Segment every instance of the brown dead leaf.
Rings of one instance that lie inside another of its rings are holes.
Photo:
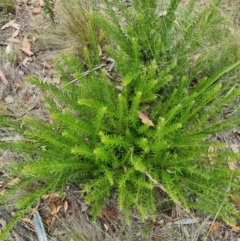
[[[44,223],[49,226],[51,223],[53,216],[51,215],[45,218],[44,219]]]
[[[18,82],[17,82],[15,84],[14,82],[14,86],[18,89],[21,89],[22,85]]]
[[[20,49],[28,55],[31,56],[33,55],[33,52],[28,49],[24,48],[22,48]]]
[[[21,180],[19,178],[15,178],[13,179],[7,183],[7,186],[13,186],[19,182]]]
[[[240,226],[236,226],[232,228],[232,231],[236,231],[236,232],[240,231]]]
[[[12,38],[15,38],[19,33],[19,29],[18,29],[12,34]]]
[[[9,82],[6,78],[2,71],[0,71],[0,77],[5,85],[7,86],[9,83]]]
[[[107,224],[103,223],[104,228],[106,231],[107,233],[109,229],[109,228]]]
[[[56,214],[57,213],[57,209],[56,205],[52,202],[50,204],[51,214]]]
[[[240,200],[238,198],[234,197],[232,197],[232,199],[238,209],[239,211],[240,209]]]
[[[154,241],[160,241],[163,240],[157,237],[154,237]]]
[[[200,58],[202,54],[200,53],[196,53],[193,58],[194,58],[195,61],[199,59]]]
[[[102,214],[108,217],[112,217],[115,216],[117,212],[115,211],[105,210],[101,212],[104,213]]]
[[[12,38],[13,37],[7,39],[8,42],[18,43],[18,44],[22,42],[18,39]]]
[[[7,23],[3,26],[2,25],[1,30],[3,30],[11,26],[12,26],[12,25],[15,21],[16,20],[11,20],[11,21]]]
[[[41,197],[45,200],[49,198],[51,196],[48,194],[44,195]]]
[[[221,226],[222,224],[222,222],[216,221],[217,222],[213,222],[215,223],[211,226],[210,231],[213,232],[217,231]]]
[[[20,24],[16,23],[14,23],[10,26],[18,30],[19,28],[20,30]]]
[[[32,8],[34,9],[32,10],[34,14],[38,14],[41,13],[41,8],[35,7],[36,8]]]
[[[25,36],[21,43],[22,48],[30,50],[31,48],[31,46],[27,38],[25,37],[27,36]]]
[[[56,213],[58,213],[63,206],[64,205],[58,205],[56,209]]]
[[[63,205],[64,212],[67,212],[68,208],[68,201],[66,200],[64,200]]]
[[[153,122],[151,121],[147,115],[141,112],[138,112],[138,116],[141,120],[143,124],[149,124],[150,126],[154,126]]]
[[[27,66],[27,62],[31,59],[31,57],[28,57],[24,58],[24,60],[22,62],[23,65],[26,66]]]

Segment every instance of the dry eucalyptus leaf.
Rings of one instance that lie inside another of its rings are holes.
[[[240,209],[240,200],[238,198],[234,197],[232,197],[232,199],[236,206],[239,211]]]
[[[196,53],[193,58],[194,58],[195,61],[201,57],[199,56],[203,55],[200,53]]]
[[[222,224],[222,222],[215,221],[217,222],[213,222],[215,223],[211,226],[210,231],[213,232],[217,231],[221,226]]]
[[[24,60],[22,62],[23,65],[26,66],[27,66],[27,62],[31,59],[31,57],[28,57],[24,58]]]
[[[14,23],[10,26],[16,29],[20,29],[20,24],[16,23]]]
[[[15,38],[19,33],[19,29],[18,29],[12,34],[12,38]]]
[[[9,82],[6,78],[2,71],[0,71],[0,77],[5,85],[7,86],[9,83]]]
[[[31,48],[31,46],[27,38],[25,37],[27,36],[25,36],[21,43],[22,48],[30,50]]]
[[[27,54],[27,55],[32,56],[33,54],[33,52],[26,48],[21,48],[21,50]]]
[[[7,186],[13,186],[19,182],[21,180],[19,178],[15,178],[13,179],[7,183]]]
[[[12,25],[15,21],[16,20],[11,20],[11,21],[7,23],[3,26],[2,25],[1,30],[3,30],[11,26],[12,26]]]
[[[141,120],[143,124],[149,124],[150,126],[154,126],[153,122],[151,121],[147,115],[141,112],[138,112],[138,116]]]
[[[22,42],[18,39],[12,38],[13,37],[7,39],[8,42],[18,43],[18,44]]]

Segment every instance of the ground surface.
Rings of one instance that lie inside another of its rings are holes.
[[[230,228],[225,224],[208,216],[199,215],[195,213],[189,214],[179,207],[173,208],[167,204],[163,213],[159,213],[157,221],[142,223],[136,214],[132,213],[132,224],[129,228],[124,224],[123,215],[117,212],[115,198],[109,201],[108,207],[99,218],[96,224],[92,224],[88,213],[89,207],[85,205],[81,197],[81,191],[76,187],[69,185],[66,189],[64,197],[59,197],[57,193],[50,196],[44,196],[35,207],[44,221],[49,240],[113,240],[117,241],[134,240],[151,240],[155,241],[184,240],[240,241],[240,230]],[[38,0],[26,1],[28,0],[18,1],[16,15],[7,15],[0,23],[0,67],[1,74],[0,83],[0,115],[21,116],[32,112],[44,118],[43,103],[41,97],[43,90],[39,90],[29,84],[24,80],[26,76],[32,76],[57,84],[61,82],[54,67],[53,62],[57,57],[61,49],[61,44],[53,41],[54,35],[51,30],[58,25],[52,23],[50,19],[43,19],[42,1]],[[7,241],[37,240],[31,214],[27,212],[25,217],[10,234]],[[6,162],[19,160],[17,155],[4,151],[1,155],[0,164],[0,194],[16,180],[12,179],[1,168]],[[217,137],[227,144],[233,151],[240,152],[240,133],[233,132]],[[14,214],[14,208],[10,213],[1,206],[0,211],[0,231]],[[0,140],[9,141],[16,139],[17,135],[9,135],[4,130],[0,130]],[[229,10],[231,1],[225,1],[225,10]]]

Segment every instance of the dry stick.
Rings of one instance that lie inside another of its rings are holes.
[[[23,117],[29,112],[39,107],[46,102],[44,101],[42,101],[42,103],[37,104],[31,108],[29,109],[17,118],[17,119],[21,119]]]
[[[91,70],[88,70],[84,72],[80,75],[80,78],[81,78],[88,75],[93,71],[101,69],[107,66],[105,65],[107,64],[101,64],[97,66]],[[68,83],[73,83],[79,79],[79,78],[77,78],[73,80]]]

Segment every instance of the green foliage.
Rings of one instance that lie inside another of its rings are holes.
[[[161,198],[157,192],[158,188],[165,192],[171,200],[182,205],[187,209],[194,209],[214,214],[222,207],[218,216],[232,225],[239,214],[231,201],[232,192],[239,192],[239,184],[236,177],[240,174],[239,170],[230,171],[227,164],[230,158],[236,160],[236,155],[227,150],[223,144],[212,139],[212,135],[229,130],[238,123],[239,117],[238,111],[225,120],[221,115],[228,104],[239,96],[240,88],[236,85],[221,84],[220,80],[234,69],[239,68],[240,61],[201,78],[205,71],[197,68],[189,72],[189,66],[193,67],[187,55],[187,49],[195,44],[192,39],[197,33],[190,22],[187,31],[181,32],[183,39],[177,39],[173,47],[170,37],[173,33],[178,31],[174,18],[177,13],[178,1],[171,0],[166,15],[156,18],[156,1],[152,0],[148,1],[134,0],[134,8],[125,9],[118,3],[127,21],[127,27],[123,28],[119,23],[118,16],[109,5],[108,20],[93,12],[91,18],[109,37],[108,53],[114,58],[116,69],[113,79],[109,80],[105,70],[89,71],[89,75],[81,76],[82,72],[86,66],[91,70],[96,62],[86,49],[86,55],[90,56],[84,67],[73,55],[63,56],[56,65],[62,78],[61,88],[32,78],[28,79],[30,83],[49,91],[45,98],[50,121],[45,121],[29,116],[21,120],[0,119],[1,125],[13,128],[24,136],[24,140],[7,144],[1,144],[1,148],[7,148],[21,154],[24,160],[10,166],[13,175],[19,176],[23,185],[30,187],[37,182],[40,188],[17,201],[17,206],[21,209],[29,208],[43,193],[62,189],[69,182],[80,185],[85,195],[86,202],[92,205],[91,212],[95,219],[113,192],[118,191],[118,208],[124,212],[128,224],[131,208],[136,209],[143,220],[150,218],[154,219],[156,208],[156,200]],[[207,17],[209,24],[214,18],[214,7]],[[77,80],[73,84],[68,80],[73,77]],[[214,147],[214,152],[208,153],[210,147]],[[146,120],[139,119],[140,113]],[[203,30],[199,34],[205,34]],[[203,63],[199,62],[203,68]]]
[[[44,12],[44,16],[45,18],[47,17],[51,17],[49,18],[53,21],[51,22],[55,22],[54,19],[55,17],[54,8],[56,0],[44,0],[44,7],[43,5]]]

